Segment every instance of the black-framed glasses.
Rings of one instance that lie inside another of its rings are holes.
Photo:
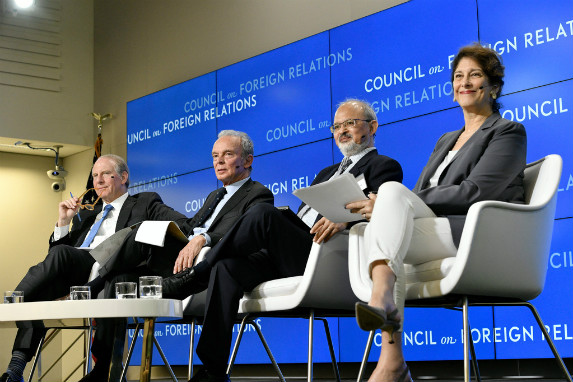
[[[341,127],[348,128],[352,127],[356,125],[357,121],[361,121],[370,122],[373,120],[357,119],[349,119],[340,123],[336,123],[331,126],[330,127],[331,132],[334,133]]]
[[[79,207],[82,209],[90,210],[90,211],[95,209],[95,205],[96,205],[100,198],[99,194],[97,198],[93,203],[89,204],[82,204],[82,200],[85,195],[92,190],[94,190],[95,193],[95,188],[90,188],[82,193],[78,198],[80,202],[80,203]]]

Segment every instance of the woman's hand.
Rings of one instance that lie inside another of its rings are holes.
[[[351,210],[352,213],[356,213],[361,214],[364,219],[370,220],[372,216],[372,212],[377,195],[373,193],[369,193],[368,196],[369,199],[361,201],[353,202],[346,205],[345,208]]]

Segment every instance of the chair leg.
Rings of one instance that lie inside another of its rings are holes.
[[[555,358],[558,363],[560,368],[568,381],[573,382],[571,375],[563,361],[546,329],[542,320],[538,312],[534,306],[530,303],[527,302],[519,305],[527,306],[530,310],[534,316],[547,341],[548,344],[552,351]]]
[[[31,368],[28,379],[28,382],[32,382],[32,380],[41,352],[42,347],[44,343],[44,337],[42,337],[34,355],[34,361]]]
[[[371,330],[369,334],[363,357],[360,368],[357,380],[357,382],[361,382],[363,378],[364,375],[367,362],[371,349],[375,334],[375,330]]]
[[[329,328],[328,322],[326,318],[317,318],[322,321],[324,326],[326,336],[329,348],[333,369],[337,382],[341,382],[339,370],[338,365],[335,354],[333,345]]]
[[[309,315],[309,323],[308,346],[308,355],[307,378],[307,382],[312,382],[313,376],[313,340],[314,318],[314,310],[311,309]]]
[[[93,322],[89,318],[88,338],[85,351],[86,357],[86,359],[84,371],[84,375],[86,375],[91,371],[92,367],[92,363],[91,350],[93,335],[94,327]]]
[[[267,353],[279,378],[281,382],[286,382],[282,373],[264,337],[262,333],[262,332],[258,326],[254,321],[250,320],[251,325],[254,327]]]
[[[120,381],[124,381],[126,376],[127,369],[129,365],[133,352],[138,335],[139,332],[141,328],[141,323],[138,322],[134,330],[134,334],[130,344],[126,358],[126,360],[121,373],[120,377]],[[138,321],[134,318],[135,322],[137,322]]]
[[[230,376],[236,357],[240,344],[246,323],[249,319],[249,315],[246,315],[241,322],[241,325],[232,351],[231,356],[226,373],[226,374]]]
[[[474,371],[474,375],[476,380],[476,382],[481,382],[481,378],[477,359],[472,335],[471,334],[471,326],[469,325],[468,324],[469,330],[470,351],[472,366]]]
[[[469,354],[469,350],[470,334],[469,330],[468,307],[468,301],[467,296],[464,296],[462,301],[463,319],[463,343],[464,363],[463,361],[464,367],[464,382],[470,382],[470,377]]]
[[[188,370],[188,374],[187,379],[190,380],[193,375],[194,350],[194,337],[196,325],[196,319],[192,319],[191,324],[190,342],[189,347],[189,357]]]
[[[153,341],[163,361],[166,368],[167,368],[170,375],[173,381],[174,382],[178,382],[178,380],[173,371],[161,347],[155,336],[154,335],[153,340]]]

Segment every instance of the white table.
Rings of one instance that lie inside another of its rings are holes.
[[[96,299],[98,300],[29,302],[14,304],[0,304],[0,328],[16,328],[16,321],[42,320],[47,328],[69,328],[86,326],[86,319],[101,318],[122,318],[137,317],[144,320],[142,355],[140,371],[140,382],[149,382],[150,376],[155,322],[157,318],[168,318],[175,319],[183,317],[182,301],[178,300],[162,299],[126,299],[122,300],[106,299]]]

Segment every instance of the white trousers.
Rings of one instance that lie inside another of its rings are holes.
[[[371,272],[373,261],[385,260],[396,276],[396,283],[394,289],[394,302],[404,318],[403,312],[405,299],[405,282],[404,263],[411,264],[417,264],[448,257],[455,257],[457,250],[453,241],[450,225],[447,218],[437,217],[429,207],[416,195],[402,184],[397,182],[386,182],[379,188],[370,223],[365,230],[365,250],[369,266]]]

